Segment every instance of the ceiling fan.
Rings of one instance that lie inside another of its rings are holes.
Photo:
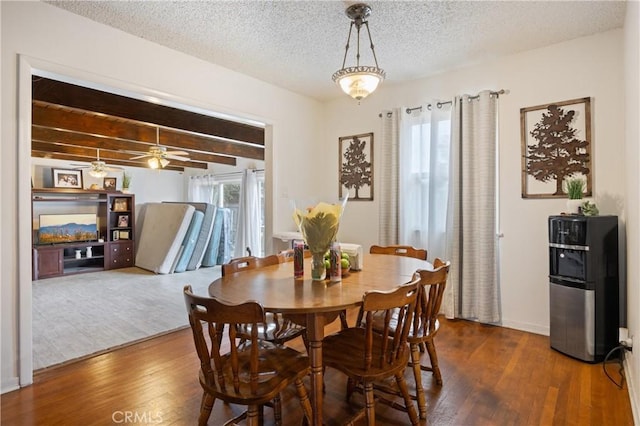
[[[97,157],[95,161],[91,161],[89,166],[81,167],[83,169],[89,169],[89,174],[93,177],[99,178],[107,176],[108,172],[112,171],[125,170],[120,167],[108,166],[104,161],[100,160],[100,151],[101,150],[97,149]],[[84,164],[71,164],[77,166],[84,166]]]
[[[148,152],[145,154],[134,156],[129,159],[132,160],[148,157],[150,157],[147,161],[150,168],[155,169],[164,168],[170,163],[169,159],[181,161],[191,161],[187,156],[189,152],[183,151],[168,151],[166,147],[159,145],[159,128],[156,128],[156,145],[150,147]]]

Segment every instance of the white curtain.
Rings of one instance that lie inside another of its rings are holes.
[[[381,156],[384,160],[379,165],[380,172],[379,207],[379,244],[384,245],[398,244],[398,224],[399,208],[398,199],[399,195],[398,186],[400,122],[401,109],[397,108],[390,111],[386,111],[382,112],[382,133]]]
[[[446,229],[447,209],[449,189],[449,155],[451,122],[451,109],[449,104],[440,105],[433,101],[429,107],[415,109],[410,113],[402,112],[400,140],[399,199],[400,210],[399,221],[399,243],[427,249],[429,258],[445,258]]]
[[[261,231],[260,227],[261,221],[261,217],[260,196],[256,171],[251,169],[243,170],[236,238],[235,251],[234,257],[242,257],[248,255],[247,247],[253,256],[262,256]]]
[[[188,201],[193,202],[202,202],[216,204],[217,206],[217,181],[213,175],[204,175],[200,176],[193,176],[188,179]]]
[[[458,317],[476,320],[485,323],[499,323],[501,319],[497,262],[498,258],[497,231],[497,97],[487,90],[474,97],[464,96],[454,99],[452,113],[451,180],[447,229],[448,240],[446,256],[452,263],[442,309],[448,317]]]

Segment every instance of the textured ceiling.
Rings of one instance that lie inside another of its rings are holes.
[[[331,76],[342,64],[349,23],[344,11],[347,6],[356,2],[336,1],[246,1],[46,1],[51,4],[137,36],[293,91],[322,100],[340,96],[340,91],[331,80]],[[387,73],[387,84],[415,79],[495,58],[621,27],[624,20],[625,2],[609,1],[371,1],[372,12],[369,24],[379,64]],[[366,42],[361,48],[361,65],[371,64],[368,46]],[[346,65],[352,65],[356,60],[350,55]],[[352,42],[350,54],[356,45]]]

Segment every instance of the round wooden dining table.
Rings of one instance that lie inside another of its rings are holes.
[[[323,377],[322,344],[325,325],[333,321],[341,310],[361,306],[365,292],[375,290],[388,291],[411,280],[414,272],[419,269],[432,269],[432,265],[426,261],[409,257],[378,254],[365,254],[362,271],[353,271],[343,277],[341,282],[313,281],[310,274],[311,269],[310,258],[305,259],[304,279],[294,279],[293,262],[287,262],[276,265],[225,275],[212,282],[209,287],[209,295],[229,303],[239,303],[250,300],[259,302],[266,311],[282,313],[301,318],[306,328],[309,345],[309,355],[311,370],[311,400],[313,411],[312,425],[322,425],[323,397]]]

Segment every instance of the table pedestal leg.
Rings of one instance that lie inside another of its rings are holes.
[[[324,335],[324,328],[326,321],[324,314],[308,314],[306,327],[309,346],[309,354],[311,369],[311,389],[310,389],[313,412],[312,425],[317,426],[322,426],[323,422],[323,371],[322,348],[322,342]]]

